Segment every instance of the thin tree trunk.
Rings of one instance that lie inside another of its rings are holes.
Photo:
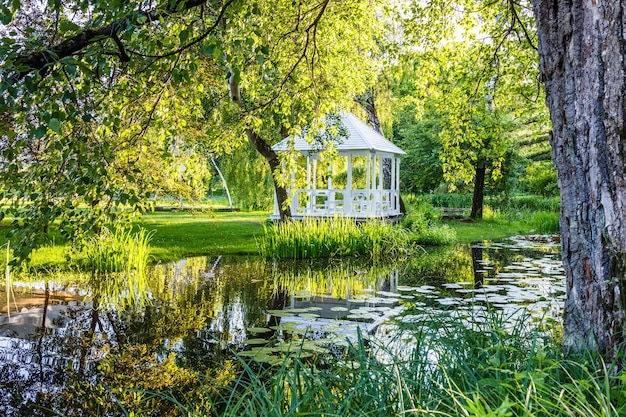
[[[590,348],[599,351],[609,363],[614,361],[618,352],[625,347],[626,247],[626,186],[624,159],[626,152],[625,100],[626,94],[626,62],[625,19],[623,2],[611,0],[534,0],[534,10],[537,21],[541,71],[553,128],[550,139],[561,196],[562,257],[566,273],[566,301],[564,307],[564,347],[575,350]],[[623,364],[613,363],[617,369]]]
[[[353,100],[360,105],[367,115],[369,124],[375,131],[384,136],[379,118],[378,117],[374,100],[374,96],[373,92],[369,91],[362,95],[356,96]],[[392,160],[388,158],[384,158],[382,167],[383,177],[383,183],[384,189],[391,189],[391,180]],[[401,195],[399,195],[400,213],[405,214],[406,212],[406,207]]]
[[[289,220],[291,217],[291,212],[290,207],[288,204],[288,192],[286,188],[282,186],[277,182],[276,175],[280,170],[281,166],[281,162],[276,152],[260,136],[250,129],[246,129],[246,133],[249,141],[256,150],[265,158],[269,165],[271,171],[274,188],[276,195],[279,211],[281,221]]]
[[[265,159],[268,163],[271,173],[275,192],[278,204],[280,217],[281,221],[289,220],[291,217],[291,211],[288,202],[288,194],[287,189],[279,184],[276,177],[277,173],[280,171],[281,163],[279,156],[264,139],[249,126],[245,131],[249,142]],[[242,100],[239,85],[235,79],[234,71],[229,80],[229,89],[231,101],[239,106],[243,111],[244,107]]]
[[[470,218],[475,219],[483,219],[484,190],[485,182],[486,167],[480,163],[476,168],[475,173],[475,178],[473,195],[471,211]]]
[[[377,113],[374,100],[374,93],[368,90],[365,94],[359,95],[354,98],[354,101],[360,105],[367,115],[369,124],[374,130],[383,135],[381,124],[379,119]]]

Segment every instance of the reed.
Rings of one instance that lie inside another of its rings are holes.
[[[502,313],[489,312],[481,323],[449,313],[435,316],[425,314],[422,320],[405,326],[397,337],[384,343],[373,341],[367,346],[361,339],[347,349],[321,362],[310,362],[294,359],[270,370],[242,360],[243,371],[232,385],[221,387],[202,402],[206,408],[176,400],[184,416],[216,415],[227,416],[363,415],[376,416],[472,416],[476,417],[521,416],[550,417],[554,416],[617,417],[626,414],[626,373],[613,374],[591,353],[567,358],[557,341],[558,325],[548,322],[531,324],[524,314],[513,320]]]
[[[146,272],[150,257],[150,240],[153,234],[141,228],[137,232],[117,226],[112,230],[104,227],[101,234],[90,239],[84,246],[85,259],[83,267],[92,274],[92,284],[95,294],[100,297],[101,302],[106,304],[107,300],[114,304],[127,305],[142,301],[148,289],[148,278]]]
[[[363,223],[357,224],[352,218],[336,217],[331,219],[305,219],[300,221],[280,222],[264,226],[264,235],[256,241],[261,255],[268,258],[283,259],[304,259],[327,258],[347,256],[366,256],[376,260],[392,256],[399,256],[407,252],[411,246],[409,242],[407,233],[401,228],[379,220],[369,220]]]
[[[11,260],[10,241],[8,241],[6,245],[5,268],[5,289],[6,297],[7,315],[10,322],[11,318],[11,305],[10,307],[11,298],[12,296],[14,301],[16,310],[18,308],[16,303],[13,291],[13,279],[11,267]]]

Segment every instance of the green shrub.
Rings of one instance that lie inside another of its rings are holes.
[[[551,161],[537,161],[528,166],[525,173],[520,180],[522,186],[529,192],[544,196],[558,196],[558,186],[556,172]]]
[[[449,226],[444,224],[430,224],[429,226],[414,232],[410,234],[410,238],[413,243],[421,245],[448,245],[457,242],[457,236],[456,231]]]

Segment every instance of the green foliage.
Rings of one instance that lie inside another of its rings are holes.
[[[228,185],[236,206],[243,209],[254,210],[264,210],[268,211],[272,208],[274,191],[273,193],[272,177],[267,165],[263,158],[255,151],[249,147],[245,148],[233,153],[225,155],[220,158],[221,169]]]
[[[304,219],[300,221],[278,222],[265,227],[265,233],[258,241],[259,248],[261,255],[269,258],[286,259],[302,259],[325,258],[347,256],[366,256],[372,259],[377,260],[387,257],[396,257],[408,253],[411,247],[407,235],[403,229],[379,220],[369,220],[363,223],[356,223],[353,219],[342,217],[336,217],[332,219]]]
[[[49,227],[56,221],[65,240],[77,243],[123,213],[148,210],[147,199],[158,193],[196,197],[203,194],[207,178],[209,156],[240,150],[246,134],[259,135],[266,147],[289,132],[296,131],[340,104],[347,105],[356,93],[366,90],[377,69],[371,53],[376,48],[375,35],[381,26],[377,18],[377,4],[367,1],[316,2],[305,9],[292,1],[276,0],[269,2],[167,2],[163,4],[90,0],[40,3],[12,2],[12,8],[0,9],[6,28],[0,35],[0,52],[3,58],[0,70],[0,159],[4,162],[0,175],[4,203],[0,215],[14,216],[12,242],[17,260],[25,260],[34,249],[47,243]]]
[[[442,147],[438,135],[442,127],[440,118],[432,112],[427,112],[418,119],[418,114],[414,103],[410,103],[405,107],[400,109],[395,115],[393,135],[394,142],[408,154],[403,159],[400,175],[403,190],[411,192],[432,192],[444,182],[442,163],[440,158]],[[396,101],[396,107],[401,107],[401,98]]]
[[[447,245],[457,242],[456,231],[447,225],[439,223],[440,212],[434,208],[427,198],[410,195],[407,199],[408,212],[402,220],[402,224],[407,230],[411,242],[421,245]]]
[[[487,168],[486,191],[512,193],[518,191],[516,179],[524,168],[531,151],[526,152],[520,157],[519,147],[531,138],[543,137],[549,125],[541,88],[537,83],[538,69],[535,49],[536,37],[532,12],[528,13],[529,4],[508,2],[499,3],[469,2],[461,0],[449,2],[409,2],[403,5],[403,45],[406,49],[398,61],[393,82],[394,102],[394,139],[400,142],[408,155],[403,164],[402,185],[412,192],[433,192],[445,181],[450,189],[466,192],[473,182],[477,168]]]
[[[556,175],[556,172],[552,163],[548,161],[540,161],[532,164],[527,167],[524,175],[522,176],[521,181],[523,186],[528,192],[546,197],[553,197],[558,195],[558,187]]]

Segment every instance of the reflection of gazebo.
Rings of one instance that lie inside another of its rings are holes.
[[[299,177],[293,170],[290,191],[291,199],[291,214],[294,219],[301,219],[305,217],[332,217],[336,215],[357,219],[378,218],[398,219],[401,215],[400,207],[399,180],[400,157],[406,153],[353,115],[341,112],[340,118],[348,136],[333,146],[338,155],[331,160],[320,156],[319,144],[308,142],[301,136],[285,139],[272,148],[276,151],[284,151],[290,149],[290,141],[293,141],[293,149],[300,152],[299,164],[301,173]],[[276,198],[274,209],[271,219],[280,219]],[[307,178],[301,178],[305,173]]]

